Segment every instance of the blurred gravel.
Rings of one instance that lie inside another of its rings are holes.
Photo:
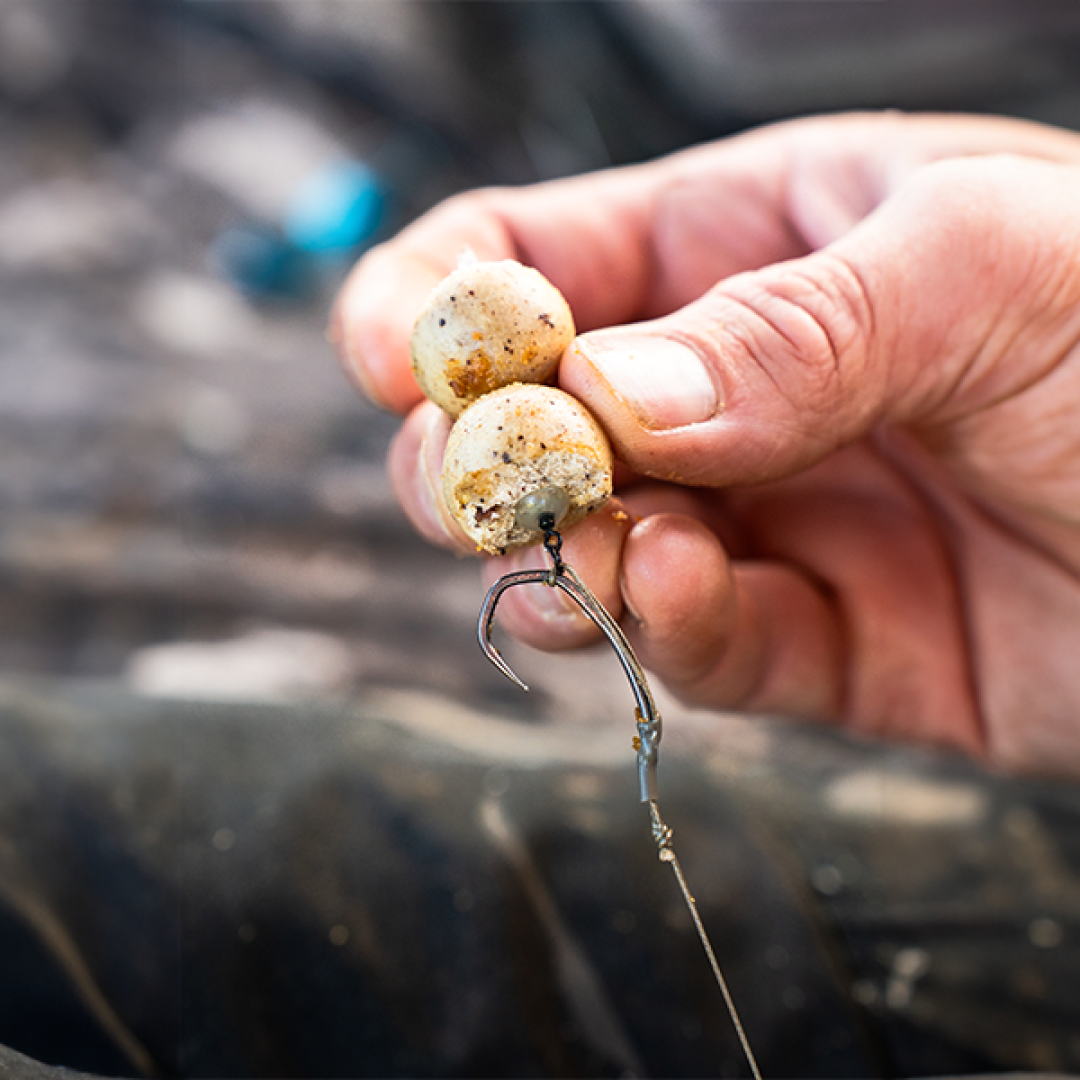
[[[285,123],[328,140],[347,134],[354,154],[387,147],[387,121],[352,98],[330,94],[237,35],[167,5],[9,3],[0,4],[0,135],[5,149],[0,171],[0,671],[121,680],[144,647],[241,638],[257,625],[321,632],[343,645],[351,684],[408,681],[469,693],[487,677],[479,664],[466,675],[458,643],[470,643],[475,570],[414,540],[391,501],[381,462],[394,422],[352,393],[323,337],[326,310],[345,262],[316,268],[298,295],[257,304],[217,273],[210,257],[215,236],[253,217],[242,197],[261,183],[255,163],[228,191],[176,163],[176,144],[192,125],[240,102],[254,102]],[[393,213],[399,218],[452,183],[434,167]]]

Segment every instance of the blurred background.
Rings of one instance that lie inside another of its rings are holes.
[[[412,535],[390,497],[382,462],[397,421],[360,400],[343,378],[323,334],[331,300],[353,259],[448,194],[480,184],[521,184],[639,160],[774,119],[840,108],[994,111],[1080,128],[1080,8],[1074,2],[929,0],[826,2],[367,0],[0,0],[0,683],[10,776],[27,772],[44,752],[18,701],[54,702],[109,727],[132,701],[348,711],[382,693],[380,708],[448,732],[466,716],[496,714],[531,730],[600,731],[596,761],[629,758],[626,689],[606,652],[551,660],[508,645],[511,660],[536,688],[527,699],[481,660],[473,636],[480,593],[474,564],[428,548]],[[28,983],[13,959],[0,995],[0,1041],[64,1066],[121,1071],[146,1060],[130,1044],[118,1058],[50,1028],[26,1004]],[[810,752],[783,728],[689,714],[668,703],[672,753],[690,759],[721,732],[730,757],[716,774],[731,779],[733,759],[777,780],[778,741]],[[1052,1030],[1023,1050],[906,1060],[894,1039],[881,1075],[973,1064],[1078,1068],[1080,1046],[1056,1042]],[[867,946],[862,1007],[883,1009],[889,984],[902,1011],[926,955]],[[270,1055],[241,1066],[191,1044],[165,1072],[305,1071]],[[2,834],[8,839],[43,810],[40,790],[18,803],[9,784]],[[818,899],[835,898],[852,857],[820,863]],[[838,1036],[821,1069],[865,1070],[865,1060]],[[200,817],[208,850],[230,851],[235,828]],[[1043,944],[1061,944],[1060,924],[1039,908],[1023,926],[1040,917]],[[18,929],[0,927],[0,941],[32,967]],[[993,827],[1019,838],[1036,826],[1004,814]],[[937,766],[906,757],[895,767],[916,772]],[[781,1009],[800,1011],[798,986]]]
[[[479,184],[528,182],[645,158],[774,118],[852,106],[1000,111],[1070,125],[1080,122],[1080,10],[1067,3],[702,3],[695,0],[513,3],[340,0],[122,3],[115,0],[1,0],[0,5],[0,570],[0,671],[123,679],[148,689],[205,683],[206,693],[276,694],[293,678],[312,688],[417,681],[465,696],[510,692],[458,659],[475,606],[472,566],[425,548],[403,528],[382,476],[382,460],[395,421],[360,401],[343,380],[323,333],[333,293],[353,257],[449,193]],[[234,640],[226,666],[206,651],[147,652],[153,645]]]

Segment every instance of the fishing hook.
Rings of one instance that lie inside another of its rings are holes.
[[[640,795],[641,802],[655,802],[657,798],[657,767],[662,720],[642,667],[622,629],[591,590],[561,557],[561,538],[552,521],[545,531],[544,546],[552,560],[552,568],[525,570],[509,573],[498,580],[489,590],[482,605],[478,626],[479,643],[486,657],[506,676],[525,691],[529,689],[504,659],[490,638],[496,606],[503,594],[513,587],[533,583],[559,588],[572,598],[582,611],[604,634],[612,646],[628,679],[636,700],[637,736],[636,742]]]
[[[492,642],[491,633],[496,608],[502,596],[511,588],[527,584],[539,584],[560,589],[568,595],[609,641],[628,679],[636,701],[637,736],[634,741],[637,757],[640,801],[648,805],[653,838],[657,845],[660,860],[671,865],[754,1078],[761,1080],[761,1075],[725,979],[672,844],[672,829],[661,819],[658,803],[657,769],[662,720],[644,671],[623,630],[595,595],[561,556],[562,540],[554,513],[543,512],[537,515],[537,523],[543,534],[543,545],[551,560],[551,567],[510,572],[499,579],[488,590],[479,614],[478,639],[485,656],[509,679],[527,692],[528,686],[512,669]]]

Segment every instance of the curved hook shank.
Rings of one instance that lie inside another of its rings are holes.
[[[622,629],[591,590],[569,566],[561,562],[550,570],[538,569],[519,571],[505,575],[491,586],[481,608],[478,625],[478,639],[484,654],[506,676],[526,691],[529,687],[518,677],[491,641],[491,633],[496,607],[503,594],[511,588],[526,584],[541,584],[562,589],[605,636],[613,648],[627,677],[635,697],[639,743],[638,758],[642,802],[654,801],[657,796],[656,769],[662,721],[643,669]]]

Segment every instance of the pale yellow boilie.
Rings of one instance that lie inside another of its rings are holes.
[[[536,541],[543,536],[542,518],[563,527],[575,524],[610,498],[612,486],[612,457],[608,441],[594,419],[576,399],[545,384],[554,378],[561,357],[576,332],[565,298],[537,271],[510,260],[480,263],[468,254],[459,269],[442,281],[431,294],[413,329],[411,348],[416,381],[427,396],[456,419],[450,435],[443,470],[443,495],[452,515],[480,550],[493,554]]]
[[[494,555],[536,541],[542,537],[538,517],[547,510],[560,529],[573,525],[604,504],[612,492],[612,455],[606,436],[588,411],[575,398],[556,388],[517,383],[481,397],[458,418],[450,432],[442,475],[443,495],[451,513],[479,549]]]
[[[442,281],[430,295],[414,327],[411,343],[412,368],[424,394],[455,418],[480,396],[515,382],[544,383],[552,379],[562,355],[576,334],[570,309],[560,292],[540,272],[511,260],[479,262],[471,259]]]

